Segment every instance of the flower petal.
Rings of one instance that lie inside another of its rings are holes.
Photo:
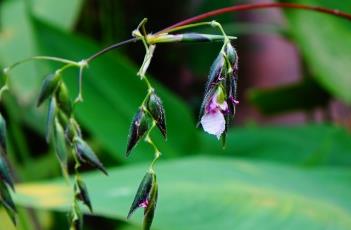
[[[218,111],[214,113],[208,113],[204,115],[201,119],[201,123],[203,127],[204,130],[209,133],[217,136],[218,140],[223,132],[224,132],[225,128],[225,122],[224,115],[219,111]]]

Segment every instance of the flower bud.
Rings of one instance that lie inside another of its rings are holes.
[[[65,134],[63,129],[58,119],[55,119],[55,124],[54,133],[53,138],[54,136],[53,142],[56,154],[62,168],[62,170],[66,171],[67,169],[67,162],[68,154],[67,150]]]
[[[167,134],[165,116],[165,112],[161,99],[157,96],[155,92],[152,92],[147,102],[147,108],[152,117],[155,121],[157,126],[166,140],[167,137]]]
[[[59,74],[55,73],[50,73],[52,74],[47,75],[42,84],[39,96],[37,102],[37,107],[38,107],[47,99],[54,94],[55,91],[59,84],[61,77]]]
[[[10,193],[8,189],[5,184],[0,181],[0,202],[3,206],[11,219],[14,225],[16,225],[16,218],[17,210]]]
[[[7,133],[6,128],[6,122],[2,115],[1,114],[0,112],[0,154],[6,154],[7,152],[6,138],[7,134],[5,133]]]
[[[79,137],[75,137],[74,142],[75,152],[76,152],[80,162],[83,163],[87,163],[103,172],[105,175],[109,175],[103,165],[88,144]]]
[[[52,135],[55,124],[55,120],[57,108],[56,101],[54,97],[51,97],[49,104],[48,111],[47,119],[46,130],[46,140],[49,144],[50,139]]]
[[[153,185],[152,189],[150,193],[150,196],[148,204],[144,211],[144,218],[143,229],[145,230],[149,230],[151,227],[154,216],[155,211],[157,203],[158,195],[158,185],[155,177],[154,187]]]
[[[127,157],[129,156],[130,152],[134,147],[144,136],[148,130],[149,128],[149,122],[148,117],[143,108],[140,108],[134,117],[132,122],[131,125],[128,138],[128,141],[126,153]]]
[[[143,220],[150,226],[153,218],[153,213],[156,206],[157,200],[158,187],[157,186],[156,176],[154,172],[150,171],[148,171],[145,175],[140,184],[129,212],[127,218],[130,218],[133,213],[134,213],[136,209],[140,208],[144,208],[144,217],[148,218]]]
[[[89,209],[92,214],[93,211],[90,199],[86,185],[81,179],[77,179],[75,185],[74,184],[74,189],[76,196],[76,198],[82,201]]]
[[[69,97],[68,92],[66,85],[62,82],[61,83],[56,92],[55,96],[57,103],[58,107],[64,112],[67,117],[70,117],[72,113],[73,107]]]
[[[71,230],[82,230],[83,228],[83,219],[82,214],[77,204],[73,208],[73,209],[69,216],[71,222],[70,229]]]
[[[10,170],[7,163],[4,155],[0,154],[0,181],[2,181],[14,190],[14,184],[12,178],[10,174]]]
[[[215,85],[225,77],[224,69],[225,65],[225,59],[222,53],[219,53],[219,54],[213,63],[212,63],[208,77],[208,80],[206,84],[205,90],[205,94]]]

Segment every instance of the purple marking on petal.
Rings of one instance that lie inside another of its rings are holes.
[[[220,137],[225,129],[225,121],[224,116],[218,109],[217,112],[213,113],[208,113],[201,117],[201,124],[204,130],[205,131],[213,135],[216,135],[219,140]]]
[[[139,205],[140,208],[144,208],[148,207],[149,203],[149,202],[147,199],[145,200],[141,203]]]

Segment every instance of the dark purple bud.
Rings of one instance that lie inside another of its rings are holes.
[[[7,152],[6,138],[7,134],[5,133],[7,133],[6,126],[6,122],[2,115],[1,114],[0,112],[0,154],[6,154]]]
[[[16,218],[17,210],[15,205],[13,201],[10,193],[6,185],[0,181],[0,202],[3,206],[11,219],[14,225],[16,225]]]
[[[219,54],[213,63],[212,63],[208,77],[208,80],[206,84],[205,90],[205,94],[212,88],[221,80],[223,79],[225,74],[224,71],[225,63],[225,59],[222,53],[219,53]]]
[[[55,73],[50,73],[52,74],[47,75],[42,84],[39,96],[37,102],[37,107],[38,107],[47,99],[53,95],[59,84],[61,77],[60,75]]]
[[[103,172],[105,175],[109,175],[108,174],[106,170],[103,165],[97,157],[96,155],[93,151],[88,144],[79,137],[75,137],[74,142],[75,152],[76,152],[80,162],[83,163],[87,163]]]
[[[154,217],[154,215],[156,208],[158,196],[158,185],[156,179],[155,177],[155,180],[154,185],[151,191],[149,200],[144,210],[144,217],[143,226],[143,230],[149,230],[151,227]]]
[[[72,103],[69,97],[67,88],[64,83],[65,82],[61,82],[56,92],[55,96],[57,103],[58,107],[64,112],[67,117],[70,117],[72,113],[73,108]]]
[[[130,208],[127,218],[130,218],[133,213],[134,213],[136,209],[140,208],[144,208],[145,210],[144,215],[152,203],[153,206],[155,206],[153,204],[156,203],[155,198],[155,187],[157,187],[156,177],[155,173],[150,171],[148,171],[145,175],[140,184],[136,194],[134,198],[134,200]]]
[[[165,116],[165,112],[161,99],[157,96],[155,92],[152,92],[150,96],[149,97],[147,104],[147,108],[150,113],[152,117],[155,121],[157,126],[166,140],[167,137],[166,123]]]
[[[51,137],[54,129],[55,124],[55,120],[57,108],[56,105],[56,101],[54,97],[53,96],[50,100],[48,110],[46,132],[46,141],[49,143]]]
[[[11,187],[14,192],[14,185],[13,180],[10,173],[10,169],[9,168],[6,160],[4,155],[0,154],[0,179],[10,187]]]
[[[92,214],[93,211],[90,199],[87,188],[86,184],[80,179],[77,179],[75,184],[74,187],[75,194],[77,199],[81,200],[89,209]]]
[[[149,128],[149,122],[148,117],[143,108],[140,108],[137,113],[134,117],[130,128],[128,139],[128,143],[126,153],[127,158],[134,147],[144,136],[148,130]]]

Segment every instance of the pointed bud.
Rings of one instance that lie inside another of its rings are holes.
[[[229,43],[228,42],[225,48],[225,52],[229,62],[229,64],[230,62],[232,69],[234,65],[237,61],[238,57],[237,58],[237,53],[234,47]]]
[[[154,187],[153,185],[153,187],[150,194],[150,199],[147,207],[145,208],[144,213],[143,230],[150,230],[153,220],[156,207],[157,203],[158,195],[158,185],[155,177]]]
[[[91,203],[88,192],[86,185],[81,179],[77,179],[74,188],[77,199],[81,200],[89,209],[92,214],[93,211]]]
[[[54,94],[55,91],[59,84],[61,78],[59,74],[54,73],[50,73],[52,74],[47,75],[42,84],[39,96],[37,102],[37,107],[38,107],[47,99]]]
[[[73,143],[76,136],[80,137],[82,136],[80,128],[78,124],[75,120],[74,118],[70,118],[69,121],[66,126],[65,133],[66,138],[69,143]]]
[[[128,139],[128,143],[127,148],[126,155],[129,156],[130,152],[133,148],[144,136],[148,130],[149,128],[149,123],[148,118],[145,112],[142,108],[140,108],[137,113],[134,117],[130,128]]]
[[[146,211],[151,203],[155,202],[155,194],[153,194],[155,189],[155,185],[157,188],[156,176],[154,172],[148,171],[145,175],[140,184],[129,212],[127,218],[130,218],[133,213],[134,213],[136,209],[140,208],[144,208],[146,213]]]
[[[7,153],[6,136],[6,122],[2,115],[1,114],[0,112],[0,154],[5,154]]]
[[[55,95],[58,107],[64,112],[67,117],[70,117],[72,113],[73,108],[72,103],[69,97],[67,88],[63,81],[62,83],[61,81]]]
[[[67,169],[67,161],[68,155],[66,143],[65,134],[63,129],[58,119],[55,119],[55,124],[54,133],[53,138],[54,136],[53,142],[56,154],[62,168],[62,171],[63,169],[65,173]]]
[[[15,205],[13,201],[10,193],[8,189],[5,184],[0,181],[0,202],[4,207],[6,211],[11,219],[14,225],[16,225],[16,216],[17,210]]]
[[[105,175],[109,175],[108,174],[106,170],[102,164],[88,144],[79,137],[75,137],[74,142],[75,151],[77,154],[81,163],[87,163],[103,172]]]
[[[71,222],[70,229],[71,230],[82,230],[83,228],[83,217],[81,212],[78,206],[79,205],[74,205],[73,209],[69,216]]]
[[[14,190],[14,184],[12,178],[10,174],[10,171],[6,160],[4,155],[0,154],[0,179],[5,183],[12,188],[13,192]]]
[[[147,102],[147,109],[150,113],[152,117],[155,121],[157,126],[166,140],[167,137],[166,123],[165,116],[165,112],[161,99],[157,96],[155,92],[152,92]]]
[[[205,94],[213,87],[220,81],[224,78],[224,71],[225,63],[225,59],[222,53],[219,53],[214,62],[212,63],[208,77],[208,80],[206,84],[205,90]]]
[[[46,132],[46,139],[47,143],[49,143],[55,124],[55,120],[57,108],[56,101],[54,97],[53,96],[50,100],[48,110]]]

